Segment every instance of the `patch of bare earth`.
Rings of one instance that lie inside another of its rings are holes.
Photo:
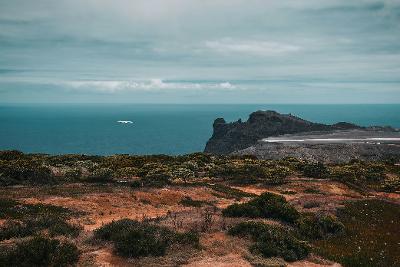
[[[191,209],[180,204],[181,199],[186,196],[190,197],[193,199],[207,201],[218,205],[221,200],[224,206],[227,199],[219,199],[215,196],[211,194],[212,190],[205,187],[186,187],[156,188],[152,188],[141,190],[137,190],[126,187],[118,187],[109,192],[103,192],[87,193],[70,196],[58,196],[42,194],[39,191],[37,196],[32,196],[24,198],[24,194],[20,194],[20,200],[29,203],[42,203],[55,205],[64,207],[81,212],[85,214],[74,220],[83,226],[85,230],[91,231],[114,220],[125,218],[137,220],[149,219],[164,216],[172,212],[179,212]],[[228,201],[230,205],[233,201]]]
[[[305,267],[330,266],[337,267],[341,265],[326,261],[315,256],[311,256],[305,260],[288,264],[278,258],[265,259],[251,254],[248,249],[251,241],[241,238],[233,237],[226,234],[226,230],[231,226],[247,219],[243,218],[224,218],[220,211],[232,203],[246,201],[250,198],[244,198],[237,200],[214,190],[208,186],[171,186],[164,188],[143,188],[137,189],[124,186],[103,185],[72,184],[47,187],[12,187],[0,189],[0,197],[11,197],[27,203],[45,203],[69,208],[82,214],[74,217],[72,221],[81,225],[85,229],[75,241],[82,252],[78,266],[233,266],[278,266]],[[171,247],[163,257],[146,257],[138,259],[128,259],[120,257],[113,252],[112,244],[104,245],[94,244],[90,242],[93,231],[105,224],[123,218],[128,218],[140,221],[146,219],[180,232],[192,230],[200,232],[200,249],[189,247]],[[348,186],[334,181],[292,177],[287,184],[277,186],[261,185],[235,186],[234,188],[253,194],[259,195],[265,192],[271,192],[282,195],[297,208],[302,211],[313,212],[334,212],[344,201],[368,197],[358,193]],[[196,201],[202,201],[202,207],[184,206],[181,202],[186,196]],[[400,201],[400,194],[375,193],[375,197]],[[264,220],[265,223],[280,224],[277,220]]]

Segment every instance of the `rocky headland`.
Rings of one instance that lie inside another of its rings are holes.
[[[346,122],[340,122],[330,125],[311,122],[289,114],[283,114],[273,111],[256,111],[250,115],[246,122],[239,121],[228,123],[222,118],[215,119],[213,126],[213,135],[206,144],[205,152],[216,154],[226,154],[253,155],[265,159],[278,159],[291,156],[314,161],[335,162],[345,162],[351,159],[374,160],[400,156],[400,141],[392,141],[400,138],[399,131],[389,126],[376,126],[364,127]],[[269,137],[281,137],[281,140],[268,140]],[[385,140],[389,138],[390,142],[377,140]],[[290,142],[284,142],[289,138]],[[372,141],[368,141],[370,137]]]

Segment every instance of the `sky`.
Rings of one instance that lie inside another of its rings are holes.
[[[88,102],[115,103],[400,103],[400,0],[375,1],[371,0],[282,0],[276,1],[260,0],[20,0],[0,0],[0,103],[84,103]]]

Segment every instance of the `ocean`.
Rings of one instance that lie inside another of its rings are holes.
[[[103,155],[120,154],[166,154],[175,155],[203,151],[205,145],[212,133],[212,125],[215,118],[222,117],[227,121],[246,120],[251,112],[258,110],[274,110],[284,113],[289,113],[314,122],[331,123],[342,121],[352,122],[363,126],[374,125],[389,125],[400,129],[400,104],[382,105],[329,105],[253,104],[233,105],[227,104],[215,105],[133,104],[1,104],[0,108],[0,150],[15,149],[28,153],[37,153],[60,154],[70,153]],[[130,120],[132,124],[120,124],[118,120]]]

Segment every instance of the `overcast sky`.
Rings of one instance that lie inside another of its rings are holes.
[[[277,1],[259,0],[134,0],[0,0],[0,102],[99,102],[166,103],[400,103],[400,0],[382,1],[360,0],[281,0]]]

